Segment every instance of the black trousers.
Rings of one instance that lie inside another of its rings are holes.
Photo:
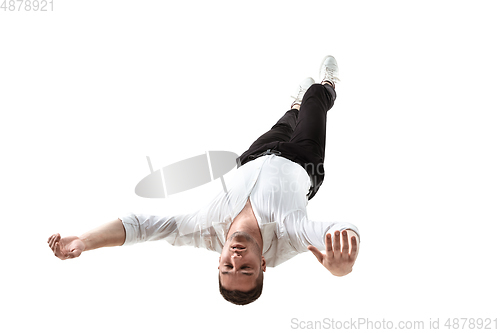
[[[270,130],[262,135],[236,160],[238,167],[258,157],[269,154],[275,154],[295,162],[304,167],[310,178],[312,185],[307,195],[309,200],[313,198],[324,180],[324,166],[326,131],[327,111],[332,108],[336,97],[336,93],[333,87],[329,85],[314,84],[305,93],[300,110],[292,109],[286,112]]]

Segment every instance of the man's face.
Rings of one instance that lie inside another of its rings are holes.
[[[231,290],[237,290],[245,292],[254,288],[261,269],[265,272],[266,268],[265,259],[261,256],[262,252],[254,238],[244,232],[234,232],[227,240],[221,254],[218,267],[222,286],[226,289]]]

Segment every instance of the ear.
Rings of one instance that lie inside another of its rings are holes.
[[[262,257],[261,263],[262,271],[265,272],[266,270],[266,261],[263,255]]]

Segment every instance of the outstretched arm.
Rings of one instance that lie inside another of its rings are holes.
[[[343,230],[342,233],[342,240],[341,240],[339,231],[335,231],[332,242],[332,236],[329,232],[325,237],[325,242],[326,254],[324,254],[314,246],[311,245],[307,248],[315,255],[319,262],[335,276],[344,276],[351,272],[358,254],[359,236],[352,230]],[[349,238],[350,240],[350,246],[349,246]]]
[[[60,234],[55,234],[49,237],[48,243],[55,256],[62,260],[79,257],[82,252],[103,247],[119,246],[123,244],[125,240],[125,230],[121,219],[117,219],[112,221],[83,234],[79,237],[75,236],[70,236],[61,238]]]

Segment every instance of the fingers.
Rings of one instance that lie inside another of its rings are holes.
[[[357,256],[358,252],[358,246],[357,241],[355,236],[352,236],[351,239],[351,251],[350,256],[349,254],[350,259],[355,260]]]
[[[58,241],[60,238],[60,234],[52,234],[54,235],[50,236],[48,240],[49,246],[52,246],[54,242]]]
[[[349,255],[349,247],[348,234],[346,230],[345,229],[342,233],[342,256],[344,256],[348,257]]]
[[[52,241],[55,236],[57,235],[55,234],[51,236],[50,236],[47,242],[50,248],[52,245]]]
[[[341,245],[340,240],[340,231],[335,231],[334,236],[333,247],[334,253],[339,254],[340,254]]]
[[[311,251],[315,256],[320,263],[323,264],[323,254],[315,247],[311,245],[306,248]]]
[[[49,236],[48,242],[49,246],[53,252],[55,256],[63,260],[66,258],[63,255],[63,247],[61,243],[61,238],[60,234],[55,234],[50,237]]]
[[[332,234],[328,233],[325,238],[325,247],[327,254],[333,254],[332,251],[332,240],[331,235]]]
[[[56,249],[54,255],[63,260],[65,259],[63,251],[64,249],[61,243],[59,242],[57,242],[55,247]]]
[[[54,253],[55,253],[56,247],[56,243],[60,241],[61,237],[60,238],[60,234],[55,234],[51,236],[48,241],[49,245],[49,246]]]

